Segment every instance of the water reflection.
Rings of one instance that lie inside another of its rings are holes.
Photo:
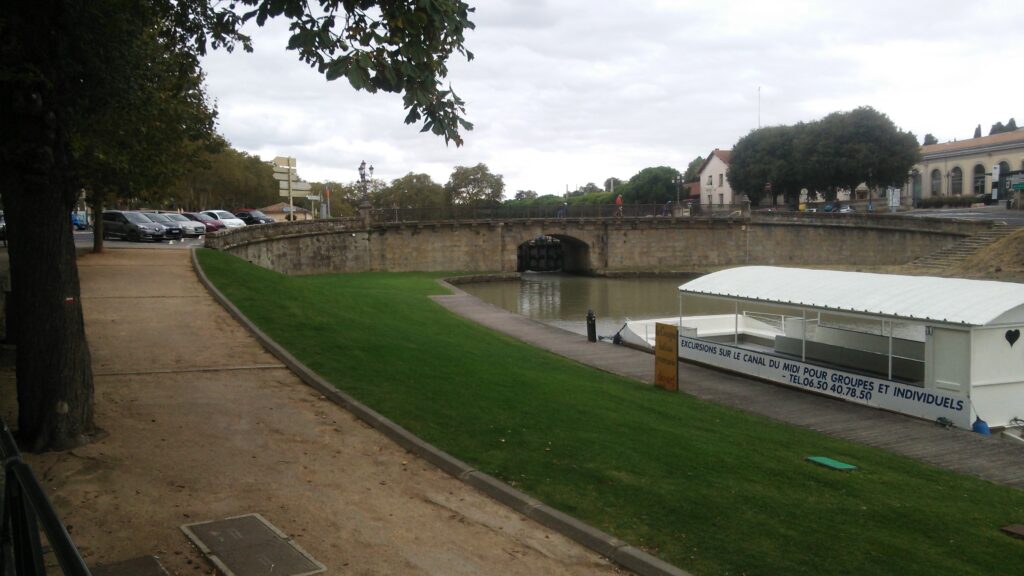
[[[480,299],[509,311],[580,334],[586,334],[585,318],[588,309],[593,309],[597,317],[598,335],[611,336],[622,326],[626,318],[641,319],[678,316],[679,312],[678,286],[697,276],[618,278],[585,277],[558,273],[524,273],[521,280],[461,285],[462,289]],[[837,314],[822,313],[820,318],[823,324],[879,335],[889,335],[889,323],[883,327],[880,321]],[[732,301],[710,298],[689,296],[684,305],[684,315],[714,314],[732,314],[736,308]],[[802,315],[803,311],[796,308],[747,302],[740,305],[739,312],[793,317]],[[893,327],[894,337],[924,341],[924,324],[896,322]],[[817,319],[817,314],[809,311],[808,319]]]
[[[611,335],[622,325],[626,318],[646,318],[674,316],[678,314],[678,286],[694,277],[595,278],[556,273],[524,273],[521,280],[473,284],[460,286],[465,291],[485,301],[507,310],[581,334],[586,334],[585,318],[588,309],[593,309],[598,319],[598,335]]]

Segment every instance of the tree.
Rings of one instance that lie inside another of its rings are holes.
[[[930,133],[926,133],[924,137],[923,144],[924,146],[938,144],[938,140],[935,136]]]
[[[447,60],[456,52],[472,60],[472,54],[463,47],[465,29],[474,28],[468,17],[473,10],[462,1],[411,2],[384,0],[306,2],[302,0],[238,0],[230,4],[205,0],[125,0],[124,4],[59,0],[6,3],[0,26],[0,152],[6,168],[0,186],[8,228],[13,310],[32,310],[32,325],[14,318],[13,333],[17,339],[18,432],[30,450],[59,449],[85,442],[93,430],[91,361],[84,333],[75,248],[67,217],[82,187],[81,166],[72,149],[78,110],[102,105],[101,87],[114,85],[132,94],[139,88],[132,78],[118,77],[119,67],[103,66],[108,49],[133,49],[133,43],[117,44],[123,38],[118,18],[123,17],[136,32],[149,29],[154,21],[138,15],[148,6],[155,11],[160,39],[197,58],[208,48],[252,47],[240,27],[249,20],[262,25],[270,18],[283,16],[291,22],[289,48],[330,80],[345,77],[356,90],[402,93],[407,123],[423,122],[422,128],[461,146],[461,131],[473,128],[464,118],[464,103],[443,81],[447,75]],[[149,139],[148,126],[127,126],[139,139]],[[236,7],[252,9],[241,14],[233,11]],[[109,32],[109,41],[95,41]]]
[[[826,198],[834,199],[838,188],[853,188],[865,181],[870,187],[901,184],[905,179],[907,172],[919,159],[920,153],[916,138],[912,133],[899,130],[887,116],[869,107],[862,107],[849,112],[838,112],[812,123],[762,128],[753,131],[739,141],[733,148],[728,175],[729,181],[735,191],[746,194],[756,206],[765,193],[765,185],[771,181],[773,194],[782,194],[789,203],[795,202],[802,188],[825,193]]]
[[[514,196],[514,200],[535,200],[538,196],[538,192],[531,190],[517,190]]]
[[[765,197],[770,201],[776,194],[782,194],[787,200],[791,200],[794,194],[799,194],[801,179],[807,177],[797,174],[800,165],[796,160],[794,149],[797,138],[801,137],[805,125],[768,127],[754,130],[737,142],[732,149],[727,177],[734,192],[746,195],[754,206],[758,206]],[[808,158],[805,164],[810,164],[816,161]],[[771,195],[767,192],[770,183]]]
[[[606,179],[603,183],[603,187],[605,192],[612,192],[621,189],[625,182],[617,177],[611,177]]]
[[[1016,123],[1014,118],[1010,118],[1008,122],[1004,125],[1002,122],[998,122],[992,125],[990,129],[989,135],[993,135],[1002,133],[1007,132],[1011,132],[1017,130]]]
[[[356,215],[363,191],[362,182],[356,182],[342,183],[329,181],[327,182],[311,182],[311,189],[313,193],[322,196],[320,198],[329,199],[330,217],[350,217]]]
[[[675,179],[681,175],[676,169],[664,166],[646,168],[631,177],[623,194],[624,200],[633,203],[662,203],[670,199],[676,198],[677,190]]]
[[[456,166],[445,188],[448,205],[481,206],[498,206],[501,202],[504,189],[504,184],[502,175],[492,174],[486,164],[480,163],[473,167]]]
[[[688,165],[683,175],[684,181],[688,182],[696,180],[699,178],[699,172],[705,160],[702,156],[696,156]]]
[[[976,128],[973,138],[980,138],[982,135],[981,126],[979,123]]]
[[[916,138],[912,133],[899,130],[887,116],[869,107],[861,107],[840,116],[834,127],[823,121],[824,126],[837,130],[837,137],[843,140],[845,170],[835,179],[836,183],[853,189],[863,181],[872,189],[879,186],[897,186],[906,181],[907,173],[920,158],[920,153]]]
[[[159,207],[174,201],[173,185],[182,174],[200,163],[200,156],[226,145],[214,132],[216,110],[208,103],[203,84],[203,75],[196,56],[161,35],[158,14],[151,5],[133,0],[107,0],[96,7],[106,19],[102,27],[81,31],[85,44],[97,48],[83,56],[70,72],[73,76],[90,77],[90,70],[102,70],[109,82],[98,82],[88,88],[88,96],[70,109],[68,131],[79,174],[95,214],[101,214],[107,201],[117,197],[124,203],[141,203]],[[93,251],[102,251],[103,220],[97,218]],[[140,21],[149,23],[143,27],[137,26]],[[138,137],[141,129],[147,137]]]
[[[200,210],[210,208],[224,208],[231,210],[244,207],[257,208],[269,205],[279,201],[279,187],[273,177],[273,168],[258,157],[233,149],[225,142],[219,151],[202,153],[188,167],[187,171],[171,189],[151,194],[154,206]]]
[[[591,182],[573,191],[569,192],[567,196],[572,197],[582,196],[589,194],[602,192],[602,188],[598,187],[595,183]]]
[[[426,174],[415,174],[411,172],[406,175],[394,180],[374,196],[374,204],[379,207],[386,208],[431,208],[444,206],[445,200],[445,189]]]

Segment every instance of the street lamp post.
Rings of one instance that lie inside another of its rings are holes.
[[[373,175],[374,168],[371,164],[368,167],[364,159],[358,167],[358,171],[363,190],[362,202],[368,202],[368,184]]]
[[[676,206],[679,206],[680,200],[681,187],[683,183],[683,175],[677,174],[673,179],[673,181],[676,185],[677,189]]]
[[[363,189],[362,197],[359,208],[359,211],[365,225],[369,228],[370,220],[371,206],[368,195],[368,188],[369,180],[372,179],[374,169],[373,165],[367,166],[365,160],[359,165],[358,170]]]

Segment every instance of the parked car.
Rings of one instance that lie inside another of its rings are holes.
[[[103,212],[103,238],[118,238],[127,240],[138,241],[148,240],[153,241],[160,241],[164,239],[165,229],[161,224],[154,222],[138,211],[128,211],[111,210]]]
[[[76,212],[71,212],[71,222],[73,229],[79,231],[88,230],[89,226],[86,218],[82,216]]]
[[[202,213],[196,212],[183,212],[181,215],[193,221],[199,222],[205,226],[206,233],[212,233],[226,228],[226,226],[221,222]]]
[[[275,222],[275,220],[258,210],[245,209],[235,210],[235,216],[243,221],[247,225],[270,224]]]
[[[152,212],[145,212],[141,213],[152,221],[161,225],[165,228],[165,239],[170,240],[179,240],[183,238],[184,234],[183,228],[176,222],[167,217],[166,215]]]
[[[204,223],[192,220],[179,213],[173,212],[165,212],[161,214],[177,224],[182,228],[184,236],[189,237],[198,237],[206,234],[206,227]]]
[[[837,210],[837,212],[842,213],[851,213],[855,211],[853,207],[849,205],[841,205]]]
[[[245,222],[238,218],[233,214],[224,210],[206,210],[201,213],[221,222],[228,228],[238,228],[246,226]]]

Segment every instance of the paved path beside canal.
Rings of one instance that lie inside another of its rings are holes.
[[[946,429],[930,422],[693,365],[682,363],[680,377],[680,389],[698,398],[757,414],[848,440],[880,448],[930,464],[1018,488],[1024,488],[1024,447],[959,429]],[[544,324],[504,310],[457,290],[455,295],[435,296],[435,300],[453,312],[515,338],[593,367],[630,378],[650,383],[654,381],[654,362],[652,354],[603,342],[591,343],[583,336]]]
[[[170,574],[211,574],[211,568],[179,529],[181,525],[257,512],[289,535],[333,574],[388,575],[611,575],[625,572],[594,552],[504,506],[413,455],[309,387],[271,355],[212,298],[195,277],[188,251],[145,247],[85,255],[79,260],[84,316],[93,361],[96,421],[107,435],[74,450],[25,455],[90,567],[155,554]],[[0,414],[15,423],[12,370],[0,371]]]

